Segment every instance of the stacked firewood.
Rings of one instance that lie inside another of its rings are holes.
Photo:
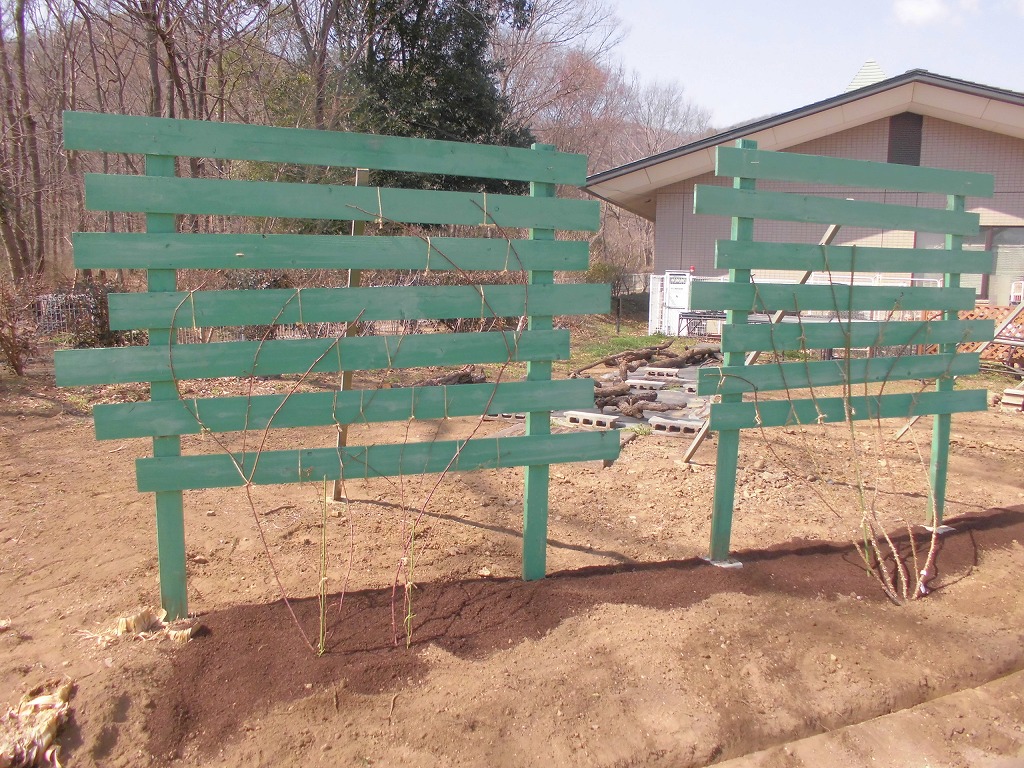
[[[644,420],[644,411],[664,412],[672,409],[667,404],[655,402],[658,393],[654,391],[633,393],[627,383],[603,385],[595,381],[595,407],[602,409],[607,406],[614,406],[624,415]]]
[[[609,406],[615,407],[622,415],[645,420],[644,411],[663,412],[674,410],[675,406],[657,402],[657,391],[634,392],[627,382],[629,375],[642,367],[679,368],[721,361],[720,346],[711,344],[701,344],[691,347],[685,347],[679,355],[667,351],[674,341],[670,340],[662,344],[618,353],[581,368],[571,374],[572,377],[581,377],[585,372],[601,366],[617,369],[619,382],[603,384],[595,380],[595,408],[602,409]]]

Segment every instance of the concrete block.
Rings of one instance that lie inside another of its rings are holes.
[[[703,420],[693,419],[669,419],[658,416],[653,416],[648,420],[653,432],[677,436],[694,436],[703,425]]]
[[[522,421],[526,419],[526,413],[502,413],[500,414],[487,414],[484,418],[487,420],[501,420]]]
[[[611,416],[599,413],[580,411],[565,411],[564,415],[569,424],[581,426],[589,426],[607,429],[613,428],[618,420],[619,416]]]
[[[647,367],[644,376],[649,379],[676,379],[678,376],[679,369],[673,368],[667,368]]]
[[[625,383],[629,386],[634,389],[646,391],[657,391],[666,386],[670,382],[662,380],[628,379]]]
[[[1002,410],[1007,411],[1024,411],[1024,389],[1016,389],[1008,388],[1003,393],[1000,405]]]

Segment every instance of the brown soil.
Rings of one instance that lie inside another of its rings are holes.
[[[1012,765],[1024,759],[1024,690],[1024,604],[1018,579],[1024,564],[1024,418],[996,411],[955,416],[947,518],[956,531],[941,538],[929,596],[899,606],[886,599],[855,549],[858,474],[879,490],[869,493],[904,553],[909,552],[905,521],[922,519],[926,496],[920,451],[927,454],[928,430],[922,420],[910,441],[892,442],[897,423],[859,429],[852,443],[839,427],[744,436],[733,542],[742,569],[720,569],[704,563],[714,476],[714,443],[702,446],[693,469],[678,462],[687,440],[645,434],[627,445],[615,465],[570,464],[553,467],[547,580],[520,582],[521,471],[505,470],[437,477],[349,483],[349,505],[332,507],[328,517],[326,653],[318,657],[304,642],[317,640],[322,486],[256,488],[251,507],[242,490],[205,491],[186,495],[190,603],[203,627],[189,645],[112,638],[116,617],[158,602],[152,498],[135,491],[133,459],[148,454],[147,441],[96,442],[79,394],[55,391],[47,370],[23,380],[0,379],[0,618],[13,620],[0,637],[0,702],[12,702],[36,682],[65,674],[77,681],[72,720],[61,733],[62,756],[70,766],[208,765],[695,766],[741,757],[750,765],[814,765],[841,754],[843,765]],[[353,430],[352,443],[463,436],[474,424],[420,423]],[[297,444],[329,446],[332,435],[297,429]],[[302,633],[281,598],[271,565],[279,574]],[[217,450],[207,437],[187,439],[191,450]],[[406,589],[412,597],[411,638],[404,629]],[[487,434],[508,426],[500,422],[480,426]],[[871,728],[860,742],[848,727]],[[405,587],[411,554],[415,586]],[[416,522],[412,552],[406,537]]]

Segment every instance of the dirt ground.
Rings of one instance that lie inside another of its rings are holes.
[[[520,582],[522,472],[509,470],[425,478],[347,483],[348,503],[327,510],[326,654],[313,653],[322,621],[317,599],[323,514],[321,486],[257,488],[250,503],[241,489],[188,493],[186,501],[190,609],[199,613],[201,628],[189,645],[111,636],[118,617],[159,602],[152,497],[135,491],[134,460],[151,450],[145,440],[96,442],[82,393],[55,390],[51,371],[39,367],[26,380],[0,378],[0,619],[11,618],[10,629],[0,632],[0,704],[12,703],[33,684],[64,675],[76,681],[71,720],[60,734],[63,764],[73,766],[221,765],[586,766],[821,765],[1024,766],[1024,416],[996,411],[955,416],[947,518],[956,530],[940,539],[930,595],[899,606],[887,599],[858,556],[858,476],[904,554],[908,549],[906,522],[924,519],[929,428],[924,419],[903,442],[891,440],[898,423],[860,427],[853,437],[841,426],[744,434],[733,539],[739,570],[705,564],[714,479],[714,443],[703,445],[692,468],[679,461],[687,439],[641,433],[613,466],[568,464],[553,466],[547,580]],[[352,444],[465,435],[472,423],[419,423],[353,429]],[[306,446],[331,445],[331,433],[301,429],[293,438]],[[215,450],[208,437],[187,439],[190,450]],[[510,425],[489,421],[478,428],[487,435]],[[291,601],[285,607],[274,571]]]

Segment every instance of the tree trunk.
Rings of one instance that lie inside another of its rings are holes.
[[[15,51],[19,107],[25,151],[30,178],[30,189],[28,193],[31,203],[29,213],[29,225],[32,230],[32,241],[29,247],[30,267],[31,275],[36,276],[42,274],[44,265],[43,198],[43,185],[36,122],[31,113],[27,72],[27,51],[25,25],[25,0],[16,0],[14,15],[16,33],[16,46]]]
[[[150,80],[150,94],[148,114],[155,117],[163,116],[164,111],[158,54],[158,30],[159,20],[154,0],[140,0],[140,10],[145,26],[145,31],[147,42],[147,58]]]
[[[0,124],[3,136],[0,142],[0,237],[7,253],[10,272],[15,283],[20,284],[29,279],[35,274],[33,253],[34,249],[30,239],[31,228],[26,221],[25,194],[28,173],[24,135],[24,124],[19,113],[19,99],[15,81],[15,65],[8,53],[5,41],[6,33],[2,26],[2,15],[0,15],[0,75],[3,81],[2,117]],[[16,34],[15,60],[20,56]]]

